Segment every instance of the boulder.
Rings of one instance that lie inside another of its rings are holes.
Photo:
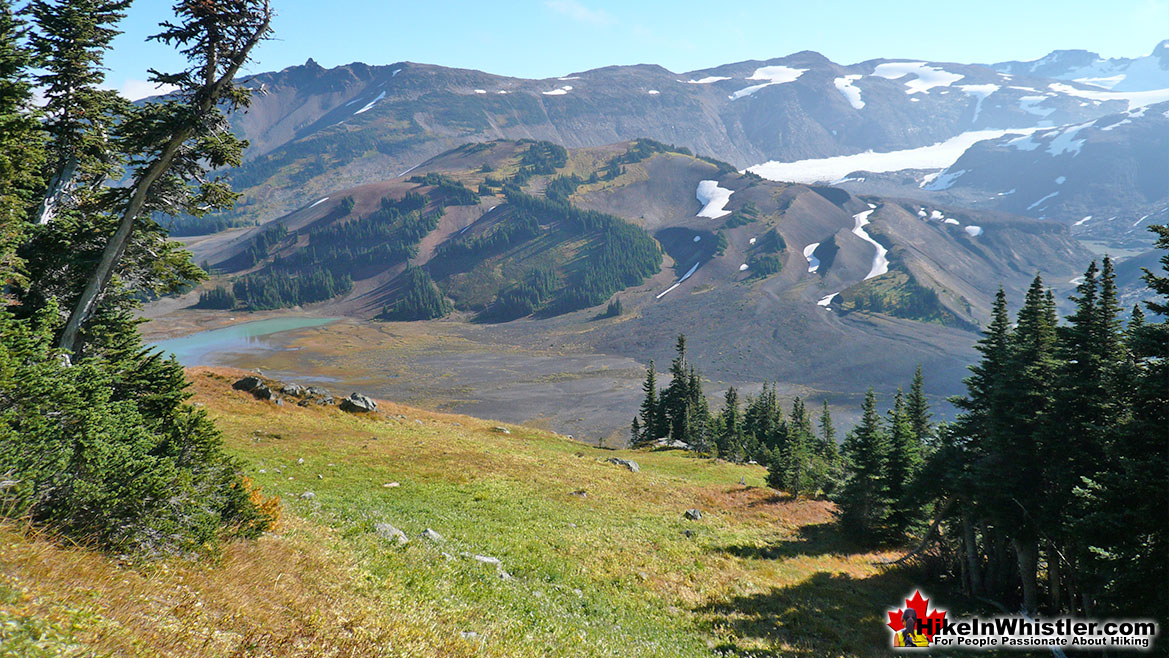
[[[254,391],[254,390],[263,385],[263,382],[259,377],[251,376],[246,376],[236,381],[232,386],[233,389],[248,392]]]
[[[376,411],[377,405],[375,401],[362,394],[354,392],[348,397],[342,400],[340,406],[341,410],[354,413],[363,413]]]
[[[493,427],[493,431],[506,435],[510,435],[511,433],[509,429],[505,427],[499,426]]]
[[[296,397],[303,397],[306,393],[304,387],[295,383],[286,383],[281,387],[281,392],[285,395]]]
[[[684,512],[684,516],[686,519],[693,520],[697,521],[702,519],[702,514],[700,510],[691,508],[693,509],[688,509]]]
[[[331,397],[331,394],[327,390],[316,387],[308,387],[305,391],[305,395],[318,398]]]
[[[640,469],[638,464],[634,461],[613,457],[607,458],[606,462],[626,467],[633,473],[638,473]]]
[[[692,450],[692,446],[685,442],[678,440],[673,440],[666,438],[660,438],[653,442],[653,447],[660,449],[671,449]]]
[[[377,523],[374,528],[377,535],[383,539],[403,545],[409,542],[409,538],[400,530],[388,523]]]
[[[272,400],[277,398],[276,394],[266,385],[262,384],[250,391],[254,397],[260,400]]]
[[[316,496],[314,495],[316,494],[310,491],[306,491],[299,496],[303,500],[314,500]]]
[[[427,528],[422,532],[422,537],[436,543],[442,543],[446,540],[438,533],[431,528]]]
[[[330,406],[335,404],[335,400],[330,396],[326,397],[317,399],[316,404],[323,406]]]

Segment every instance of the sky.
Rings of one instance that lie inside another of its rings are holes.
[[[407,61],[477,69],[497,74],[543,79],[609,65],[654,63],[679,73],[749,59],[766,59],[813,49],[843,65],[881,57],[969,63],[1036,59],[1055,49],[1087,49],[1111,58],[1147,55],[1159,41],[1169,37],[1169,0],[986,0],[959,2],[884,0],[821,2],[783,0],[719,2],[684,0],[431,0],[424,2],[365,0],[271,0],[276,11],[274,38],[258,47],[247,73],[275,70],[304,63],[310,56],[326,68],[358,61],[376,65]],[[134,99],[154,92],[146,81],[148,68],[175,69],[183,61],[164,45],[144,42],[170,14],[171,0],[137,0],[121,26],[123,30],[107,59],[107,85]]]

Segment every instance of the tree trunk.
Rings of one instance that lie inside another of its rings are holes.
[[[1051,613],[1056,614],[1060,611],[1062,594],[1061,585],[1061,565],[1060,556],[1053,543],[1048,542],[1047,555],[1047,567],[1048,585]]]
[[[1017,558],[1018,569],[1023,591],[1023,600],[1022,607],[1024,614],[1033,615],[1037,612],[1037,601],[1038,591],[1037,580],[1038,550],[1036,541],[1016,538],[1013,542]]]
[[[968,573],[970,594],[974,596],[980,596],[982,592],[981,564],[978,558],[978,550],[973,526],[970,521],[968,512],[963,512],[962,519],[962,526],[964,543],[966,547],[966,569]]]

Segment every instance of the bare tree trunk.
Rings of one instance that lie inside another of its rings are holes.
[[[1038,588],[1037,583],[1038,550],[1036,541],[1015,538],[1013,542],[1017,558],[1018,569],[1023,591],[1023,602],[1022,609],[1025,614],[1034,615],[1037,609]]]
[[[966,546],[966,569],[968,573],[970,593],[974,596],[980,596],[982,592],[981,564],[978,558],[978,549],[973,526],[970,522],[968,512],[964,512],[962,516],[962,525],[964,542]]]
[[[1059,612],[1061,605],[1062,592],[1061,589],[1061,572],[1060,555],[1052,542],[1048,542],[1047,557],[1047,569],[1049,596],[1051,609],[1051,613],[1055,614]]]
[[[78,164],[76,158],[70,158],[51,180],[42,202],[36,224],[41,225],[49,224],[55,217],[62,200],[70,191],[74,184],[74,178]]]

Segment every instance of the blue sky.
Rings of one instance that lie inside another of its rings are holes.
[[[426,2],[385,2],[373,0],[272,0],[277,12],[275,38],[259,47],[249,73],[280,69],[312,58],[327,67],[358,61],[380,65],[406,60],[482,70],[498,74],[542,78],[614,64],[657,63],[677,73],[747,59],[766,59],[804,50],[815,50],[844,65],[880,57],[969,62],[1035,59],[1054,49],[1083,48],[1110,57],[1144,55],[1169,34],[1169,0],[962,1],[868,0],[864,2],[740,1],[730,3],[684,0],[430,0]],[[143,42],[170,13],[171,0],[137,0],[107,61],[107,83],[133,97],[147,94],[146,68],[176,68],[182,62],[165,46]]]

